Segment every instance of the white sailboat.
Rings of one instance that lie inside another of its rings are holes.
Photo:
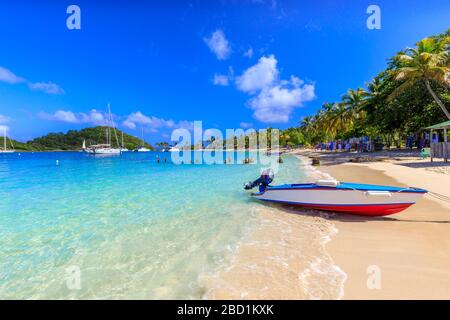
[[[7,130],[6,126],[2,129],[4,129],[3,145],[3,149],[0,149],[0,153],[13,153],[15,152],[13,143],[11,139],[10,140],[9,138],[12,149],[7,149]]]
[[[145,147],[145,143],[144,138],[143,127],[142,129],[142,135],[141,133],[142,139],[142,146],[137,147],[134,151],[135,152],[150,152],[151,150]]]
[[[96,155],[118,155],[121,153],[121,149],[112,147],[111,131],[111,127],[113,129],[117,146],[119,146],[119,144],[115,127],[114,122],[112,118],[110,106],[108,103],[109,126],[106,129],[106,144],[101,144],[91,145],[87,148],[84,140],[82,147],[83,151],[89,154]]]
[[[122,138],[121,136],[122,140],[121,147],[121,152],[127,152],[129,151],[126,147],[125,149],[124,140],[124,136],[122,131]]]
[[[179,152],[180,150],[180,149],[174,146],[171,147],[167,150],[170,152]]]

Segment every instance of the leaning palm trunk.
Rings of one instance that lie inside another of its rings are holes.
[[[443,103],[439,98],[436,93],[432,90],[430,83],[428,79],[425,79],[425,83],[427,88],[429,92],[432,96],[436,102],[445,114],[450,121],[450,114]]]

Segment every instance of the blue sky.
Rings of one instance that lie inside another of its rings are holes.
[[[279,0],[219,1],[113,1],[75,1],[71,2],[59,1],[19,1],[0,4],[0,125],[8,126],[12,137],[23,141],[51,132],[85,127],[101,124],[109,101],[119,128],[138,136],[143,127],[147,141],[168,140],[168,134],[176,127],[189,127],[193,120],[202,120],[204,128],[275,127],[285,128],[297,124],[301,117],[317,110],[324,101],[337,101],[347,89],[361,86],[385,67],[387,59],[406,46],[410,46],[423,37],[441,32],[450,27],[450,2],[434,0],[422,1],[286,1]],[[369,30],[366,26],[367,8],[372,3],[381,8],[381,30]],[[81,8],[81,30],[68,30],[66,9],[72,3]]]

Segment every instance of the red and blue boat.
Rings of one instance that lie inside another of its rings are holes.
[[[251,189],[259,184],[259,192],[252,193],[252,196],[263,201],[272,202],[303,207],[304,208],[336,212],[368,216],[383,216],[397,213],[406,209],[417,202],[428,191],[423,189],[410,187],[405,188],[399,187],[365,184],[341,182],[334,180],[320,180],[314,183],[294,184],[287,184],[275,186],[268,185],[273,180],[273,176],[263,174],[256,182],[246,184],[245,189]]]

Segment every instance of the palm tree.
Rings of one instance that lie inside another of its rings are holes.
[[[396,80],[400,80],[404,82],[394,90],[390,96],[390,100],[396,97],[406,90],[414,86],[419,81],[423,81],[428,91],[447,117],[450,120],[450,114],[444,104],[433,90],[431,86],[432,82],[443,86],[449,89],[450,81],[449,75],[450,73],[450,64],[449,55],[444,41],[440,42],[433,38],[425,38],[417,43],[417,48],[408,48],[398,54],[394,59],[394,64],[397,63],[398,67],[393,73]]]
[[[331,121],[330,126],[334,131],[334,135],[335,135],[340,132],[344,132],[348,130],[348,129],[353,123],[353,119],[349,110],[346,106],[345,104],[341,103],[340,104],[336,104],[336,105],[330,117]]]
[[[300,125],[300,126],[306,130],[307,130],[312,126],[313,120],[312,122],[312,117],[310,116],[306,116],[301,120]]]
[[[334,130],[333,129],[330,125],[332,121],[332,115],[333,111],[337,104],[333,103],[327,102],[322,105],[322,108],[319,113],[319,117],[320,127],[325,133],[329,134],[333,134]]]
[[[369,93],[360,87],[355,90],[350,88],[342,97],[342,102],[338,104],[335,110],[333,120],[334,118],[334,125],[341,131],[348,129],[357,119],[361,118],[364,114],[364,108],[368,102]]]
[[[309,138],[306,139],[310,142],[308,143],[313,143],[313,138],[315,134],[316,130],[315,126],[316,127],[315,117],[309,116],[305,116],[300,122],[300,127],[302,131],[303,134]]]
[[[346,94],[345,93],[342,97],[342,104],[347,107],[348,111],[351,115],[356,116],[360,113],[367,102],[368,92],[361,88],[357,88],[356,90],[352,89],[349,89]]]
[[[381,90],[383,83],[383,81],[381,77],[375,77],[368,83],[366,83],[366,87],[369,89],[366,92],[367,99],[375,99],[381,95]]]
[[[282,132],[280,135],[280,144],[285,145],[283,146],[287,146],[291,137],[290,136],[287,132]]]
[[[333,103],[327,102],[322,105],[322,107],[314,118],[315,120],[314,125],[315,123],[315,128],[329,136],[334,137],[334,136],[336,132],[335,128],[336,129],[333,125],[333,114],[337,104],[335,103]]]

